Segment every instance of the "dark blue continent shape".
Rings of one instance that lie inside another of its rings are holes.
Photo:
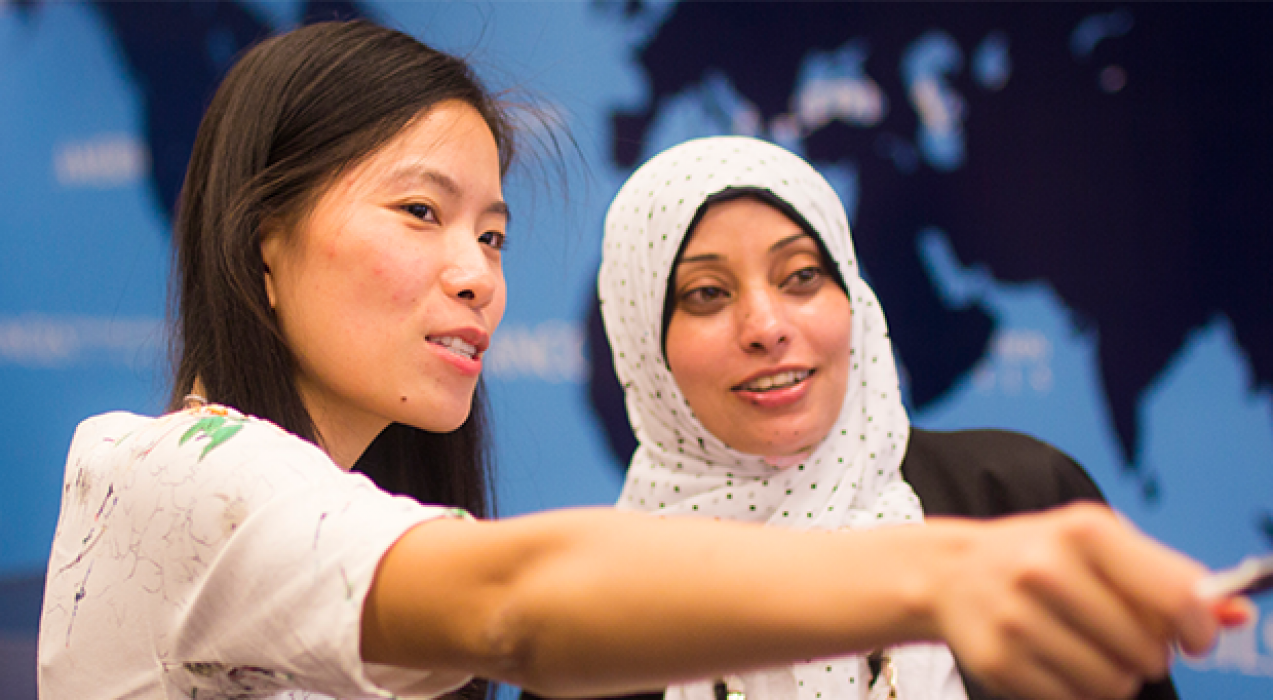
[[[92,3],[116,39],[144,102],[146,136],[152,159],[151,183],[159,206],[166,217],[172,218],[198,127],[204,111],[225,71],[244,49],[274,31],[238,2],[110,2],[99,0]],[[307,2],[303,8],[303,21],[362,17],[361,9],[353,2]]]
[[[634,166],[653,118],[667,99],[719,71],[769,119],[788,110],[799,68],[811,50],[833,50],[852,38],[865,39],[870,55],[864,68],[889,97],[886,121],[867,129],[836,122],[806,137],[807,155],[816,162],[852,161],[860,174],[860,199],[853,227],[859,254],[888,313],[897,347],[910,372],[913,404],[919,408],[943,396],[981,357],[994,322],[981,308],[953,309],[943,305],[917,255],[916,236],[927,225],[944,229],[962,263],[986,265],[1000,281],[1048,280],[1082,324],[1098,333],[1101,376],[1126,464],[1143,478],[1147,499],[1154,497],[1154,480],[1140,462],[1139,402],[1191,333],[1221,314],[1230,320],[1251,367],[1254,389],[1273,386],[1273,107],[1272,5],[1235,5],[915,4],[837,3],[689,3],[678,5],[639,55],[653,90],[646,110],[614,115],[616,161]],[[909,173],[898,170],[885,145],[913,141],[919,122],[907,99],[899,68],[906,47],[934,28],[948,33],[967,55],[993,31],[1008,37],[1012,76],[1000,92],[976,86],[968,68],[945,77],[966,101],[967,159],[961,168],[943,173],[923,165]],[[1117,10],[1132,15],[1127,34],[1100,42],[1081,59],[1070,48],[1072,30],[1084,18]],[[1113,93],[1099,88],[1100,70],[1113,64],[1126,71],[1126,87]]]

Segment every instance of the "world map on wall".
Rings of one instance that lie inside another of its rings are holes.
[[[1260,39],[1273,22],[1270,8],[930,5],[890,7],[867,3],[625,3],[620,6],[627,21],[654,26],[636,57],[650,84],[650,99],[642,109],[613,113],[613,164],[626,169],[675,140],[712,133],[744,133],[768,138],[807,156],[837,185],[850,210],[859,257],[889,313],[911,405],[920,410],[941,399],[987,355],[996,331],[996,317],[976,299],[955,299],[940,287],[924,249],[937,245],[967,266],[982,266],[1000,282],[1048,281],[1078,323],[1098,336],[1100,378],[1123,461],[1135,473],[1140,463],[1142,440],[1138,411],[1143,399],[1191,334],[1221,316],[1227,319],[1251,369],[1251,391],[1273,388],[1273,237],[1264,234],[1273,222],[1273,168],[1268,161],[1273,131],[1266,127],[1267,98],[1243,86],[1273,83],[1273,47]],[[116,40],[143,96],[150,182],[158,209],[172,213],[198,120],[214,86],[237,53],[275,29],[239,2],[149,4],[93,2]],[[304,21],[369,15],[358,3],[313,1],[299,6]],[[1153,474],[1141,474],[1145,499],[1157,495]],[[679,126],[661,133],[658,126],[679,110]],[[23,13],[38,12],[39,2],[17,2]],[[687,99],[698,113],[685,119]]]
[[[1273,387],[1273,212],[1268,96],[1250,88],[1273,84],[1273,48],[1261,38],[1273,25],[1271,8],[977,4],[893,5],[872,3],[687,3],[676,6],[638,55],[653,92],[646,109],[614,114],[614,159],[623,166],[637,165],[663,112],[690,93],[705,107],[704,132],[716,128],[768,138],[802,153],[843,186],[862,264],[890,316],[893,338],[908,372],[911,405],[919,410],[940,399],[986,355],[997,322],[976,300],[951,304],[930,274],[921,239],[937,230],[964,265],[983,266],[1000,282],[1048,281],[1077,320],[1099,336],[1100,375],[1124,461],[1134,470],[1142,453],[1138,406],[1191,334],[1221,315],[1228,319],[1252,369],[1252,391]],[[632,17],[652,10],[641,3],[627,4]],[[1155,494],[1151,475],[1145,475],[1145,496]]]
[[[1141,400],[1194,332],[1221,316],[1227,319],[1251,369],[1251,391],[1273,388],[1273,237],[1263,235],[1273,222],[1273,168],[1268,161],[1273,131],[1266,127],[1267,98],[1243,86],[1273,83],[1273,47],[1260,39],[1273,24],[1273,9],[1055,5],[885,6],[868,3],[626,3],[618,4],[627,22],[653,27],[635,56],[650,84],[650,98],[641,110],[617,110],[612,116],[613,165],[627,169],[678,139],[713,133],[743,133],[768,138],[803,154],[827,173],[847,203],[863,268],[888,310],[911,405],[920,410],[940,400],[987,355],[996,331],[996,316],[976,299],[956,298],[941,288],[924,251],[937,245],[967,266],[982,266],[1001,282],[1048,281],[1079,325],[1097,334],[1100,378],[1124,464],[1135,473],[1141,464]],[[140,4],[93,2],[117,42],[143,98],[150,184],[159,210],[172,213],[199,117],[220,76],[240,51],[276,29],[238,2]],[[312,1],[299,5],[302,21],[375,15],[359,3]],[[627,431],[607,387],[593,390],[613,434]],[[1157,496],[1154,475],[1142,473],[1145,499]],[[38,1],[16,2],[22,12],[38,12]],[[604,350],[593,322],[594,355]],[[613,11],[617,3],[597,2],[597,11]],[[659,131],[671,114],[679,126]],[[620,454],[631,438],[618,434]]]
[[[579,42],[624,76],[590,74],[595,65],[557,63],[543,69],[578,81],[587,120],[605,124],[592,165],[613,188],[643,160],[685,138],[733,132],[767,138],[806,156],[832,181],[849,211],[859,258],[888,315],[912,414],[923,427],[1004,426],[1033,432],[1078,455],[1117,505],[1153,534],[1217,566],[1273,541],[1268,461],[1273,454],[1273,241],[1272,154],[1273,10],[1269,6],[642,2],[577,2]],[[138,239],[150,236],[163,248],[196,128],[217,83],[238,54],[257,40],[303,21],[364,16],[392,22],[415,4],[366,2],[45,3],[38,0],[0,0],[0,11],[18,17],[20,39],[57,33],[74,21],[109,49],[93,71],[137,108],[137,125],[86,113],[86,125],[58,121],[36,157],[52,161],[53,186],[41,191],[27,227],[50,236],[65,202],[122,200],[129,188],[145,189],[146,212],[119,225]],[[554,401],[584,403],[583,381],[621,469],[633,443],[596,315],[582,305],[529,322],[515,318],[500,329],[486,374],[523,426],[499,467],[525,461],[533,471],[578,457],[597,423],[540,408]],[[51,306],[32,295],[11,300],[0,286],[0,388],[70,406],[88,381],[137,394],[139,337],[154,345],[161,314],[144,304],[117,315],[101,308],[76,309],[61,326],[27,314]],[[0,503],[0,516],[34,533],[5,551],[12,571],[45,557],[58,490],[33,480],[24,494]],[[63,424],[44,433],[8,426],[8,459],[34,474],[59,471],[70,429],[87,414],[75,404],[55,415]],[[1273,623],[1221,649],[1215,666],[1273,676]],[[599,458],[580,467],[607,473],[583,498],[547,474],[529,490],[581,502],[605,502],[617,475]],[[609,189],[569,197],[596,236]],[[401,26],[430,42],[440,41],[426,9]],[[629,76],[641,87],[622,99],[592,83]],[[478,24],[521,4],[471,3]],[[530,247],[515,247],[508,267],[545,264]],[[575,261],[586,297],[595,258]],[[491,21],[494,44],[524,27]],[[83,238],[108,237],[115,231],[96,219]],[[533,433],[553,436],[551,448],[526,448]],[[1091,435],[1109,470],[1083,451]],[[75,363],[49,361],[79,342]],[[93,404],[119,409],[118,394]]]

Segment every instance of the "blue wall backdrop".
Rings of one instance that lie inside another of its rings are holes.
[[[166,394],[163,325],[172,209],[198,119],[220,75],[245,45],[309,19],[366,15],[473,60],[489,85],[538,102],[577,141],[557,174],[553,159],[527,161],[506,185],[517,220],[506,259],[511,303],[488,360],[487,376],[497,436],[498,494],[504,515],[615,499],[630,445],[594,310],[594,277],[605,205],[629,172],[653,153],[689,137],[728,133],[760,135],[802,153],[829,176],[849,208],[860,257],[890,319],[914,422],[929,428],[992,426],[1028,431],[1068,451],[1090,470],[1113,504],[1143,529],[1213,566],[1229,565],[1273,543],[1273,55],[1273,5],[947,4],[576,2],[267,2],[127,3],[0,0],[0,503],[0,698],[34,698],[33,658],[42,571],[55,525],[65,449],[78,421],[107,409],[157,413]],[[1252,626],[1229,634],[1207,658],[1178,661],[1174,675],[1184,698],[1266,698],[1273,694],[1273,603]]]

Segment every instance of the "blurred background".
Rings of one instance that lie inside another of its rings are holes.
[[[0,489],[0,699],[34,699],[34,653],[44,569],[57,518],[65,452],[77,422],[110,409],[156,414],[167,392],[163,334],[171,216],[198,121],[224,69],[253,41],[313,19],[367,16],[473,61],[489,86],[537,104],[561,129],[530,125],[532,140],[565,139],[565,157],[532,156],[516,168],[505,189],[517,217],[505,259],[511,302],[487,362],[502,515],[615,500],[632,443],[594,305],[604,208],[629,172],[657,151],[693,136],[736,133],[767,138],[806,156],[834,183],[849,211],[861,262],[888,315],[914,423],[925,428],[998,427],[1025,431],[1053,443],[1086,466],[1114,505],[1149,533],[1218,568],[1269,548],[1273,535],[1273,47],[1273,5],[717,3],[625,2],[55,2],[0,0]],[[1179,660],[1174,673],[1183,698],[1266,698],[1273,694],[1273,603],[1251,626],[1231,633],[1205,658]]]

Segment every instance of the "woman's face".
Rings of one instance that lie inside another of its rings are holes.
[[[503,315],[506,297],[500,256],[509,215],[502,197],[498,151],[492,133],[478,112],[465,102],[447,101],[431,109],[358,166],[338,176],[296,228],[268,232],[262,244],[267,290],[284,337],[298,361],[298,387],[328,452],[338,463],[348,467],[384,427],[394,421],[441,433],[458,428],[467,417],[489,339]]]
[[[666,349],[669,368],[697,417],[709,431],[735,450],[757,455],[788,456],[807,452],[828,433],[839,415],[847,387],[851,319],[849,299],[832,277],[814,239],[777,209],[749,197],[711,205],[693,232],[674,275],[674,309],[667,332]]]

